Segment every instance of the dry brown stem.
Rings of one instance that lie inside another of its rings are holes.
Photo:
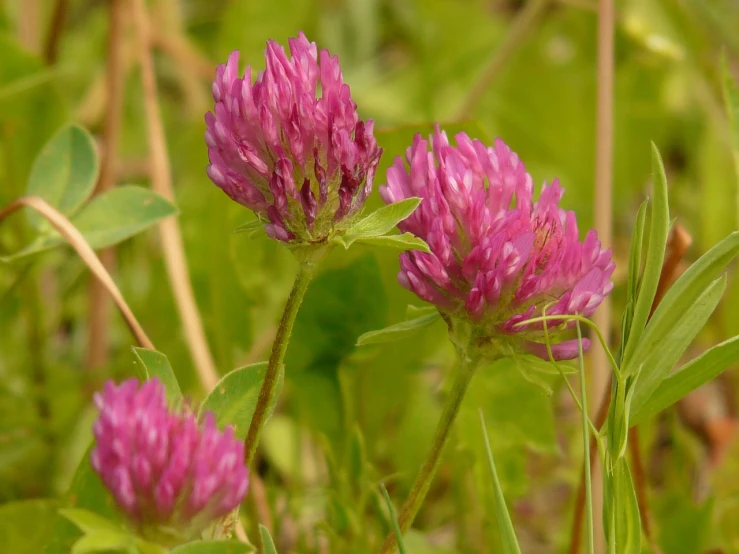
[[[115,169],[124,93],[125,79],[122,46],[122,35],[124,16],[124,0],[109,0],[109,18],[106,75],[106,85],[107,107],[102,142],[102,153],[100,173],[95,193],[102,193],[112,188],[116,181]],[[94,368],[106,364],[109,352],[108,329],[109,308],[106,291],[97,280],[90,282],[89,295],[89,317],[87,351],[87,368]],[[115,252],[112,247],[100,252],[100,259],[108,272],[112,272],[115,264]]]
[[[194,362],[200,380],[206,391],[212,390],[218,381],[218,374],[206,340],[205,334],[191,285],[181,232],[176,218],[171,217],[164,220],[159,224],[161,241],[168,276],[183,325],[187,344]],[[144,95],[145,111],[147,123],[152,186],[155,191],[167,199],[174,201],[174,194],[165,134],[158,102],[156,78],[151,50],[150,27],[144,0],[132,0],[133,17],[138,33],[137,43]]]
[[[84,237],[64,215],[41,198],[34,196],[26,196],[15,200],[0,210],[0,222],[8,216],[25,206],[31,208],[47,219],[60,234],[73,247],[90,270],[101,283],[119,309],[136,340],[138,345],[145,348],[154,349],[154,346],[136,319],[110,275]]]

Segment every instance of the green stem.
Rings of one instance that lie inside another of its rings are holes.
[[[282,365],[287,347],[298,312],[309,284],[316,272],[316,264],[304,261],[300,266],[278,327],[265,375],[245,442],[245,463],[250,466],[256,452],[262,430],[269,414],[269,407],[273,405],[279,379],[280,369]]]
[[[589,437],[589,420],[587,410],[587,397],[581,329],[578,321],[577,330],[579,348],[580,382],[582,403],[581,408],[582,425],[584,460],[585,482],[586,512],[588,554],[594,554],[595,550],[594,545],[594,526],[592,496],[591,469]]]
[[[466,358],[466,354],[461,353],[462,357],[459,370],[443,410],[441,418],[437,426],[431,449],[424,464],[417,475],[409,495],[402,507],[398,521],[401,534],[405,534],[411,526],[427,494],[440,462],[441,456],[448,441],[450,433],[469,384],[474,374],[480,357],[472,359]],[[391,532],[387,537],[382,547],[381,554],[389,554],[395,551],[397,544],[396,534]]]

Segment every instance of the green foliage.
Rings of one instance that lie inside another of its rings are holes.
[[[267,366],[267,362],[260,362],[231,371],[222,378],[201,404],[199,415],[201,420],[206,412],[212,412],[215,416],[216,422],[220,428],[226,425],[233,425],[235,436],[243,440],[247,433],[255,408]],[[284,367],[281,367],[279,375],[279,382],[276,395],[273,403],[268,410],[269,415],[273,411],[281,390],[284,377]]]
[[[653,191],[654,199],[644,271],[639,283],[638,292],[635,297],[632,319],[629,323],[628,341],[625,346],[623,361],[625,368],[629,368],[629,362],[634,351],[642,336],[643,331],[648,319],[656,292],[664,259],[669,229],[669,210],[667,194],[667,184],[664,167],[657,147],[653,143],[652,148],[653,164]],[[637,267],[630,267],[630,286],[627,294],[633,294],[636,288],[634,276],[639,270],[641,244],[633,242],[631,250],[632,256],[631,263],[635,263]],[[637,215],[637,225],[636,240],[641,240],[643,221],[643,215]],[[624,369],[627,376],[631,374],[630,370]]]
[[[171,405],[176,405],[182,400],[182,395],[179,384],[171,366],[166,356],[159,352],[137,347],[133,347],[132,349],[137,362],[140,366],[139,374],[144,381],[156,377],[161,381],[165,388],[168,400]]]
[[[715,378],[734,364],[739,357],[739,337],[734,337],[707,350],[702,354],[665,377],[653,393],[645,399],[637,398],[632,407],[631,425],[636,425],[653,416],[681,399],[697,388]]]
[[[44,547],[51,539],[54,529],[54,524],[57,516],[58,500],[24,500],[0,505],[0,543],[6,551],[16,554],[35,554],[43,551]]]
[[[128,550],[134,543],[134,538],[119,524],[110,521],[90,511],[81,509],[65,509],[60,511],[61,515],[68,519],[85,534],[76,541],[71,550],[72,554],[85,554],[89,553]]]
[[[381,488],[382,492],[389,514],[394,533],[396,537],[398,548],[400,554],[406,554],[407,550],[405,546],[403,534],[400,529],[395,511],[392,502],[385,486],[382,483]]]
[[[406,338],[414,334],[425,327],[432,324],[440,319],[438,312],[432,313],[398,323],[379,330],[372,331],[365,333],[358,338],[356,346],[360,346],[398,340]]]
[[[724,53],[721,62],[722,79],[724,100],[729,122],[731,141],[731,148],[735,166],[736,178],[736,186],[735,191],[739,191],[739,86],[736,81],[732,76],[728,67],[728,62]],[[735,192],[736,199],[739,201],[739,192]],[[736,207],[739,208],[739,203]]]
[[[633,552],[639,552],[641,543],[641,525],[638,502],[631,474],[625,458],[621,457],[617,460],[609,471],[605,471],[603,475],[604,487],[604,501],[603,516],[604,530],[608,545],[608,553]]]
[[[26,194],[41,197],[67,217],[72,217],[93,192],[98,174],[98,158],[92,138],[87,131],[75,124],[60,129],[44,147],[34,162],[28,182]],[[31,211],[28,215],[30,223],[38,230],[49,229],[49,226],[42,217]]]
[[[179,546],[171,550],[171,554],[247,554],[255,551],[249,545],[236,541],[196,541],[183,545]]]
[[[89,300],[86,273],[78,258],[57,247],[65,242],[34,213],[7,219],[0,228],[0,255],[15,264],[0,266],[0,499],[0,543],[8,552],[64,554],[117,546],[118,532],[84,536],[56,508],[93,511],[118,529],[119,513],[89,463],[89,449],[78,459],[90,436],[93,391],[107,379],[160,377],[172,404],[200,405],[243,436],[252,414],[265,364],[244,365],[266,358],[297,264],[284,246],[266,238],[260,222],[207,181],[203,125],[215,65],[240,48],[241,62],[263,70],[264,40],[284,42],[300,30],[338,56],[362,118],[373,118],[383,154],[374,187],[383,186],[387,169],[420,132],[426,138],[438,120],[451,139],[461,130],[489,144],[499,135],[517,152],[538,186],[558,176],[566,191],[562,207],[576,210],[581,236],[592,224],[597,46],[596,16],[580,2],[553,3],[509,42],[511,30],[533,1],[458,0],[210,2],[194,0],[174,10],[172,1],[149,6],[157,47],[157,79],[178,210],[147,189],[122,186],[90,199],[104,140],[106,44],[109,31],[107,3],[69,2],[55,63],[43,59],[54,2],[41,3],[33,26],[22,2],[1,3],[0,18],[0,207],[24,194],[39,194],[69,217],[95,249],[117,244],[113,278],[160,353],[135,348],[136,366],[130,364],[131,337],[117,313],[108,319],[108,360],[88,369]],[[661,411],[737,364],[739,282],[734,275],[739,236],[731,234],[737,223],[737,68],[739,9],[731,0],[701,1],[626,0],[619,4],[615,35],[613,207],[615,272],[612,314],[622,322],[611,412],[598,447],[605,458],[606,526],[616,552],[640,552],[638,515],[626,450],[628,429],[639,423],[657,539],[664,552],[736,551],[736,452],[708,452],[683,423],[684,410]],[[398,251],[428,248],[419,239],[390,231],[403,214],[391,213],[374,190],[361,221],[340,240],[352,249],[333,248],[308,292],[286,355],[284,391],[263,435],[261,457],[251,470],[266,487],[259,508],[269,512],[282,551],[375,554],[390,528],[377,484],[384,481],[401,500],[431,444],[454,354],[435,308],[406,309],[417,298],[397,285]],[[502,539],[477,410],[482,406],[502,489],[515,505],[513,517],[523,550],[564,551],[583,445],[575,402],[570,400],[557,367],[532,356],[519,356],[480,369],[469,391],[426,504],[404,542],[409,553],[468,554],[488,551]],[[223,379],[213,391],[201,391],[156,235],[138,233],[175,214],[183,233],[188,267],[207,340]],[[137,60],[126,54],[123,113],[115,162],[116,181],[146,184],[149,155]],[[682,265],[688,266],[649,318],[661,270],[671,216],[695,239]],[[202,541],[175,548],[174,552],[250,552],[247,544]],[[462,122],[458,113],[484,75],[491,82]],[[710,415],[733,416],[709,390]],[[245,518],[250,538],[259,535],[260,511]],[[731,373],[722,385],[730,407],[734,396]],[[692,493],[706,490],[712,500],[696,505]],[[651,201],[642,203],[651,171]]]
[[[264,554],[278,554],[275,546],[271,536],[268,530],[264,526],[260,524],[259,527],[260,536],[262,541]]]
[[[496,512],[496,516],[500,529],[503,546],[503,552],[506,554],[520,554],[521,550],[518,543],[511,518],[506,505],[502,488],[497,474],[486,428],[484,416],[481,409],[479,412],[481,426],[483,434],[487,456],[488,465],[492,477],[495,494]]]
[[[129,185],[117,187],[95,197],[78,212],[70,221],[81,233],[93,249],[100,249],[117,244],[141,232],[165,218],[176,214],[176,209],[158,194],[143,188]],[[6,259],[15,260],[41,252],[65,243],[64,239],[55,231],[49,231],[18,252]]]
[[[90,449],[88,449],[80,463],[73,477],[71,484],[62,501],[62,507],[73,510],[72,515],[80,511],[93,514],[104,521],[117,519],[117,511],[110,495],[102,483],[99,477],[90,464]],[[65,554],[70,551],[75,541],[79,539],[79,532],[76,527],[63,519],[59,517],[55,524],[53,539],[46,544],[44,554]]]

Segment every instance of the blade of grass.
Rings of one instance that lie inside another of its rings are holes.
[[[395,510],[392,503],[386,488],[382,483],[381,488],[384,499],[385,499],[390,516],[391,522],[395,533],[400,554],[407,554],[407,552],[403,541],[403,537],[399,526]]]
[[[624,349],[623,368],[629,367],[628,362],[633,354],[641,338],[650,315],[651,309],[658,285],[663,266],[670,224],[666,175],[660,154],[656,146],[652,142],[653,192],[654,199],[649,230],[649,238],[644,270],[635,304],[633,317],[630,327],[629,337]]]
[[[263,548],[263,554],[278,554],[273,540],[267,528],[260,524],[259,526],[259,530]]]
[[[488,459],[488,463],[493,480],[495,495],[495,501],[498,514],[498,519],[503,547],[504,554],[522,554],[516,537],[514,527],[508,511],[502,489],[497,474],[486,428],[483,413],[479,408],[479,415]]]

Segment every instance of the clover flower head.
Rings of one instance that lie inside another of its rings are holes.
[[[213,415],[207,412],[201,425],[194,416],[171,411],[167,406],[163,385],[155,378],[142,384],[136,379],[130,379],[118,385],[111,381],[93,398],[100,414],[93,428],[96,443],[91,453],[91,464],[133,525],[144,534],[153,530],[166,529],[185,540],[194,536],[214,521],[234,510],[244,498],[248,484],[248,472],[244,463],[243,444],[234,438],[233,429],[229,427],[222,433],[217,429]]]
[[[519,350],[547,358],[542,323],[521,323],[538,316],[571,315],[590,316],[614,286],[610,279],[615,267],[609,250],[602,248],[595,231],[591,229],[580,242],[575,214],[558,207],[563,191],[557,181],[544,185],[537,201],[533,201],[533,183],[523,164],[515,153],[499,138],[491,148],[463,133],[456,134],[456,146],[451,146],[446,134],[437,127],[429,142],[417,134],[403,161],[399,156],[387,171],[387,185],[379,187],[381,196],[388,205],[413,196],[422,198],[421,206],[398,227],[425,240],[432,252],[409,251],[400,255],[399,283],[422,299],[435,304],[442,313],[472,322],[479,334],[512,344]],[[552,346],[555,358],[568,359],[578,356],[577,340],[566,340]],[[547,322],[547,329],[555,335],[568,326],[565,321]]]
[[[348,86],[344,83],[338,59],[325,50],[320,51],[301,32],[298,37],[289,40],[290,58],[278,43],[269,40],[265,52],[266,68],[252,83],[252,67],[247,67],[243,78],[238,75],[239,52],[233,52],[225,65],[218,66],[213,87],[214,111],[206,114],[206,139],[210,162],[207,172],[211,180],[231,198],[254,211],[261,218],[268,221],[265,228],[270,237],[291,244],[321,242],[349,226],[371,192],[381,152],[373,135],[373,122],[360,120]]]

